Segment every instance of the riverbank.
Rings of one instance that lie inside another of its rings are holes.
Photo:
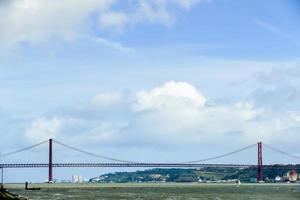
[[[119,200],[140,199],[147,200],[166,199],[179,200],[183,199],[187,200],[198,199],[214,200],[218,199],[227,200],[254,199],[275,200],[300,200],[300,184],[240,184],[206,184],[190,183],[186,184],[182,183],[133,183],[117,184],[113,183],[109,184],[48,184],[41,183],[43,184],[33,184],[34,187],[41,187],[41,191],[26,191],[24,188],[24,184],[8,184],[7,187],[11,192],[33,199],[47,200],[50,199],[56,200],[63,199],[110,199]]]
[[[41,189],[54,188],[103,188],[118,187],[122,188],[127,187],[196,187],[207,186],[211,187],[216,186],[239,186],[268,187],[274,186],[287,187],[300,187],[300,183],[259,183],[261,184],[255,183],[242,183],[241,185],[234,183],[55,183],[51,184],[45,183],[30,183],[30,186],[35,187],[40,187]],[[5,184],[6,188],[11,189],[22,189],[26,186],[25,185],[24,183],[7,183],[9,184]]]
[[[1,183],[0,185],[0,199],[3,200],[25,200],[27,199],[19,196],[19,195],[11,193],[12,192],[7,191],[6,187],[5,189],[4,187]]]

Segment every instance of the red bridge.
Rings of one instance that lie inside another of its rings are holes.
[[[53,139],[49,139],[49,140],[41,142],[37,144],[15,151],[0,155],[0,158],[8,156],[22,152],[38,146],[48,142],[49,144],[49,163],[4,163],[0,164],[0,168],[48,168],[48,181],[51,182],[53,181],[53,173],[52,171],[53,167],[65,167],[63,168],[72,167],[89,167],[87,168],[96,167],[155,167],[161,167],[159,168],[167,167],[188,168],[211,167],[234,168],[232,167],[244,168],[248,168],[252,167],[257,168],[258,173],[257,178],[258,182],[263,180],[263,167],[271,167],[274,165],[263,165],[262,146],[263,148],[262,141],[255,144],[224,154],[213,157],[197,160],[187,162],[177,163],[158,163],[138,162],[118,159],[110,157],[100,155],[76,148],[62,143]],[[114,162],[105,163],[107,162],[101,163],[53,163],[53,158],[52,154],[53,148],[53,142],[73,150],[79,152],[95,157],[104,159]],[[257,165],[231,164],[203,164],[206,162],[229,156],[243,151],[254,147],[257,146],[258,158],[257,156],[258,163]],[[264,144],[264,146],[272,150],[298,160],[300,160],[300,157],[296,156],[275,148],[269,145]]]

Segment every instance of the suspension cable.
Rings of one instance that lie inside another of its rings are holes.
[[[184,164],[189,164],[202,162],[209,161],[225,157],[238,153],[251,148],[257,145],[258,144],[254,144],[250,145],[240,149],[227,153],[217,156],[206,158],[205,159],[190,161],[182,163]]]
[[[95,157],[101,158],[107,160],[120,162],[127,163],[142,163],[140,162],[124,160],[119,159],[105,156],[101,155],[100,155],[93,153],[77,148],[70,146],[55,140],[52,140],[56,143],[63,146],[78,152],[89,155]],[[199,160],[190,161],[184,162],[180,162],[176,164],[188,164],[197,163],[201,162],[214,160],[217,159],[231,155],[248,149],[253,147],[257,145],[258,144],[252,144],[254,145],[250,145],[241,149],[217,156],[207,158]]]
[[[49,141],[47,140],[41,142],[27,147],[14,151],[3,154],[0,154],[0,157],[4,157],[19,153],[33,148],[43,144]]]
[[[293,155],[289,153],[276,148],[271,146],[272,145],[269,145],[264,143],[263,145],[268,148],[272,150],[285,155],[289,157],[293,157],[292,158],[300,160],[300,157],[298,156]]]
[[[52,140],[56,143],[60,145],[78,152],[89,155],[94,157],[101,158],[107,160],[120,162],[127,163],[141,163],[139,162],[124,160],[119,159],[106,156],[100,155],[93,153],[77,148],[70,146],[55,140]],[[191,161],[183,162],[178,163],[180,164],[188,164],[197,163],[214,160],[232,155],[243,151],[251,148],[257,145],[258,144],[253,144],[243,148],[227,153],[220,155],[203,159]],[[3,154],[0,154],[0,157],[4,157],[12,155],[31,149],[48,142],[48,140],[46,140],[41,142],[24,148],[14,151]],[[298,156],[293,155],[289,153],[276,148],[264,143],[264,146],[272,150],[280,153],[292,158],[300,160],[300,157]]]
[[[81,153],[89,155],[94,157],[101,158],[107,160],[120,162],[127,163],[139,163],[139,162],[124,160],[114,158],[101,155],[100,155],[93,153],[70,146],[55,140],[52,140],[56,143],[65,147]]]
[[[89,155],[94,157],[101,158],[107,160],[120,162],[127,163],[140,163],[140,162],[124,160],[119,159],[101,155],[89,152],[72,146],[70,146],[55,140],[52,141],[60,145],[78,152]],[[189,164],[196,163],[213,160],[229,156],[233,154],[235,154],[253,147],[257,145],[255,144],[251,145],[250,145],[241,149],[217,156],[207,158],[199,160],[189,161],[185,162],[181,162],[178,164]],[[28,147],[23,148],[19,150],[3,154],[0,154],[0,157],[4,157],[19,153],[33,148],[48,142],[48,140],[46,140],[39,143],[32,145]],[[267,147],[281,153],[300,160],[300,157],[295,156],[272,147],[268,145],[264,144]]]

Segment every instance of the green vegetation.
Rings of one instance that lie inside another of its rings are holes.
[[[296,184],[244,184],[240,185],[234,184],[218,184],[178,183],[150,183],[102,184],[90,184],[48,184],[34,185],[43,188],[39,191],[27,191],[19,186],[13,185],[8,187],[10,191],[32,199],[48,200],[69,199],[88,200],[101,199],[106,200],[110,199],[119,200],[127,200],[131,199],[150,200],[164,199],[181,200],[183,199],[188,200],[202,199],[209,200],[251,200],[255,199],[274,200],[300,200],[300,185]]]
[[[238,179],[243,182],[250,182],[251,179],[255,179],[257,175],[257,167],[243,168],[220,168],[206,167],[208,168],[190,169],[179,169],[175,168],[169,169],[160,169],[160,168],[141,171],[131,172],[122,172],[110,173],[106,174],[90,179],[90,182],[110,183],[111,182],[116,183],[139,182],[204,182],[237,180]],[[264,167],[264,177],[266,181],[273,182],[276,176],[282,177],[287,171],[294,169],[299,169],[300,165],[274,165],[272,166]]]
[[[286,172],[287,174],[287,172],[295,169],[300,169],[300,165],[271,165],[273,166],[268,166],[263,168],[263,170],[264,180],[268,182],[274,182],[275,177],[278,176],[283,177]],[[242,181],[243,182],[249,182],[250,178],[255,178],[257,175],[257,168],[253,167],[252,168],[248,168],[237,170],[238,171],[234,174],[223,177],[223,179],[238,179]],[[300,172],[299,170],[297,171]]]

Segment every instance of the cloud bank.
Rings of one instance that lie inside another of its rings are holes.
[[[120,30],[126,27],[142,23],[161,24],[171,24],[176,18],[176,13],[182,10],[188,10],[193,6],[205,0],[127,0],[123,1],[117,0],[50,0],[12,0],[10,1],[1,1],[0,6],[1,17],[0,22],[1,29],[0,32],[0,45],[10,46],[18,43],[27,42],[35,44],[55,39],[68,41],[80,38],[92,38],[99,35],[99,30],[109,28]]]
[[[206,97],[190,83],[184,82],[169,81],[152,89],[138,91],[132,95],[126,95],[114,92],[107,92],[97,94],[90,104],[82,107],[45,117],[35,119],[25,132],[23,136],[29,141],[34,142],[51,137],[70,142],[75,144],[86,143],[93,145],[98,145],[123,146],[127,148],[130,146],[138,147],[139,146],[189,146],[205,144],[216,144],[232,143],[237,140],[239,145],[244,144],[251,144],[262,140],[267,143],[278,144],[288,142],[290,146],[296,145],[296,139],[295,142],[288,139],[297,137],[297,132],[300,127],[300,113],[275,113],[267,109],[261,107],[257,107],[254,102],[248,101],[226,104],[206,103]]]

